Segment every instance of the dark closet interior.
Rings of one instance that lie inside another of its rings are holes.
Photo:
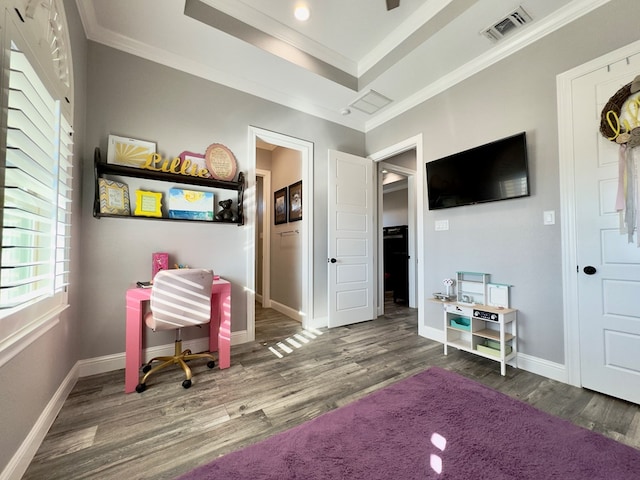
[[[383,227],[384,256],[384,282],[385,292],[393,291],[393,301],[396,303],[408,303],[408,293],[409,289],[408,284],[408,262],[409,258],[408,251],[408,239],[407,234],[408,228],[405,224],[401,226]]]

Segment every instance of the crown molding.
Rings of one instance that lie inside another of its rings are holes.
[[[300,98],[292,97],[289,93],[273,89],[239,76],[192,61],[187,60],[184,56],[171,53],[115,33],[102,27],[97,23],[92,3],[76,0],[78,10],[86,35],[88,39],[137,56],[264,99],[334,123],[342,125],[365,133],[376,128],[514,53],[609,2],[611,0],[576,0],[555,12],[552,17],[535,22],[518,32],[489,51],[439,79],[409,97],[388,106],[379,113],[367,120],[352,115],[347,116]],[[450,4],[445,0],[439,0],[441,4]]]
[[[365,133],[387,122],[472,76],[530,45],[551,33],[571,23],[577,19],[606,4],[611,0],[576,0],[555,12],[551,17],[532,24],[518,32],[506,41],[489,51],[439,79],[421,90],[403,100],[390,105],[372,118],[365,122]]]

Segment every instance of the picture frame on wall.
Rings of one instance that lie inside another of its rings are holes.
[[[112,164],[136,168],[142,168],[147,160],[149,155],[156,153],[156,143],[113,135],[109,135],[108,140],[107,159],[107,163]]]
[[[288,187],[288,221],[291,222],[298,221],[302,220],[302,182],[301,180],[293,184]]]
[[[287,197],[287,186],[274,192],[274,224],[277,225],[287,223],[288,206]]]

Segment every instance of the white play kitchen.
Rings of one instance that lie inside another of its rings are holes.
[[[500,362],[501,374],[505,376],[507,361],[517,367],[517,310],[509,307],[509,285],[490,282],[490,274],[482,273],[459,271],[455,280],[446,278],[443,282],[446,288],[446,293],[434,293],[434,300],[443,303],[444,319],[444,355],[448,353],[449,346]],[[455,287],[457,293],[453,296],[451,291]]]

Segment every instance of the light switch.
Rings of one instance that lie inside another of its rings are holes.
[[[543,224],[546,225],[554,225],[555,223],[555,211],[551,210],[552,211],[544,211],[543,214]]]
[[[449,230],[449,224],[448,220],[437,220],[439,221],[435,221],[435,230],[438,231],[442,231]]]

